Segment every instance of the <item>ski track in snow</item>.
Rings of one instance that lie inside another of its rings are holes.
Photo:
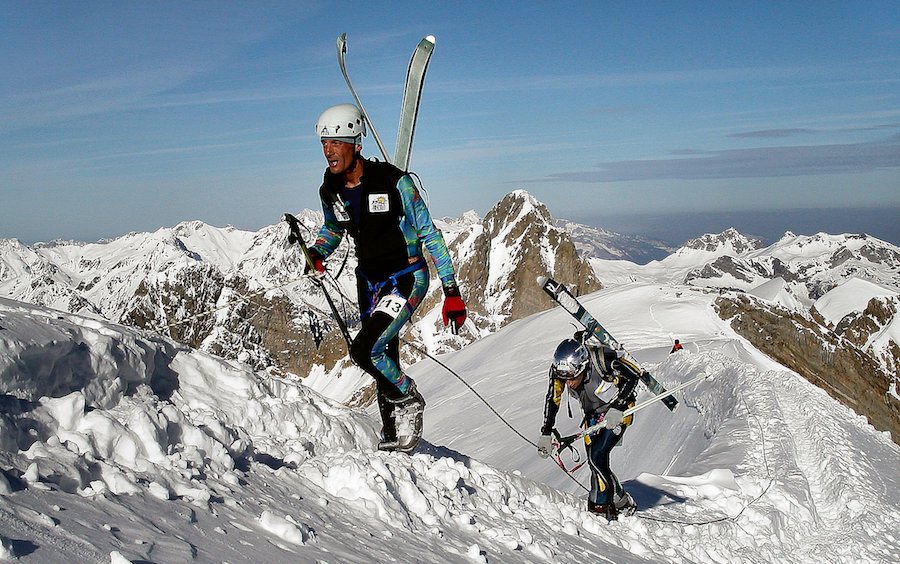
[[[845,407],[837,404],[831,412],[822,412],[817,402],[810,401],[810,396],[825,394],[820,390],[798,385],[796,380],[783,378],[781,374],[767,373],[767,384],[777,391],[777,403],[784,420],[784,427],[809,486],[811,505],[817,527],[799,548],[804,555],[818,561],[841,562],[897,562],[898,551],[887,551],[876,541],[886,535],[897,534],[896,526],[900,525],[900,512],[896,505],[884,507],[885,515],[872,514],[872,508],[881,508],[880,499],[897,498],[896,490],[890,492],[881,475],[858,449],[860,441],[869,442],[856,428],[840,425],[837,420],[843,418],[853,421],[865,419]],[[845,542],[846,536],[870,538],[872,542],[851,545]],[[884,527],[889,523],[894,523],[894,529]],[[772,381],[779,377],[777,389]]]

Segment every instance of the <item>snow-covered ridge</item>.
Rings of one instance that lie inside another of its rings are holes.
[[[829,323],[836,324],[847,315],[864,311],[869,302],[873,298],[888,298],[900,296],[900,290],[892,288],[873,282],[859,278],[853,277],[839,285],[814,302],[815,307]]]
[[[775,278],[784,279],[807,308],[825,293],[850,278],[860,278],[900,290],[900,248],[870,236],[853,234],[831,235],[821,233],[811,236],[798,236],[788,232],[778,241],[767,247],[760,247],[752,240],[731,229],[717,235],[708,235],[689,243],[658,263],[650,263],[645,270],[649,273],[665,274],[668,279],[682,281],[698,286],[735,289],[747,291]]]
[[[762,243],[760,239],[748,237],[740,233],[735,228],[730,228],[718,234],[706,234],[698,238],[692,239],[684,243],[682,249],[691,249],[708,253],[713,256],[721,256],[722,254],[741,255],[762,248]]]
[[[586,512],[581,489],[514,434],[443,369],[426,361],[412,371],[428,400],[425,445],[413,456],[376,452],[374,416],[333,403],[300,384],[214,357],[129,328],[0,299],[0,397],[3,407],[0,459],[0,545],[5,557],[44,562],[173,561],[511,562],[666,561],[842,562],[849,560],[890,561],[899,549],[893,531],[900,514],[898,475],[890,470],[900,463],[900,449],[848,410],[746,346],[709,312],[709,294],[635,286],[604,291],[584,299],[664,383],[672,383],[705,371],[712,378],[684,392],[681,408],[672,414],[657,406],[640,413],[613,462],[641,507],[639,514],[610,523]],[[566,312],[552,310],[513,324],[443,359],[527,436],[538,431],[548,352],[571,329]],[[684,336],[686,352],[666,357],[668,331]]]

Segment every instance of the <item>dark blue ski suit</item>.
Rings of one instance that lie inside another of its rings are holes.
[[[583,425],[590,426],[600,422],[607,411],[612,408],[623,411],[634,405],[637,385],[639,380],[639,368],[622,359],[617,358],[615,351],[605,347],[587,346],[591,356],[590,366],[582,382],[573,390],[578,397],[584,414]],[[633,415],[626,416],[621,425],[612,429],[604,429],[584,438],[592,476],[587,508],[594,511],[603,506],[612,505],[624,495],[624,490],[610,466],[610,452],[622,438],[626,429],[632,423]],[[548,435],[552,432],[563,395],[567,388],[565,381],[551,376],[545,400],[543,424],[541,430],[541,435]]]

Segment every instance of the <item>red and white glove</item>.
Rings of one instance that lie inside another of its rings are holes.
[[[308,260],[304,268],[304,274],[309,274],[314,270],[320,274],[325,273],[324,260],[318,252],[310,248],[308,251],[310,261],[312,262],[312,267]]]
[[[464,323],[467,316],[466,306],[460,295],[458,287],[455,285],[443,287],[445,298],[442,311],[442,316],[445,326],[450,324],[453,333],[458,335],[458,328]]]

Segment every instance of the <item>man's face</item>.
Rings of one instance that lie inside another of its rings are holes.
[[[583,371],[580,375],[575,378],[564,381],[568,387],[573,390],[579,386],[580,386],[584,379],[585,373],[587,371]]]
[[[327,162],[329,171],[334,174],[342,174],[346,172],[353,166],[357,145],[333,139],[323,139],[321,142],[323,149],[323,153]]]

